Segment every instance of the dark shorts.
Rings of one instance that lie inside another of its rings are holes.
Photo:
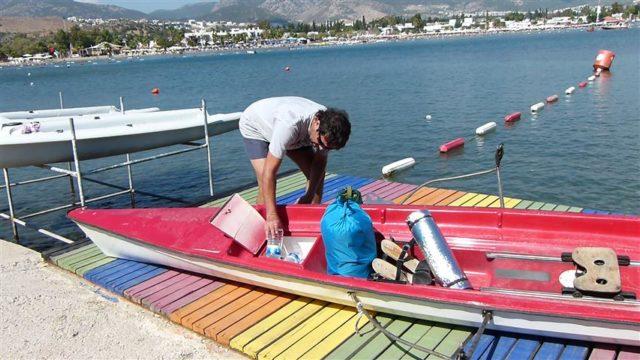
[[[245,148],[246,153],[251,160],[262,159],[266,158],[268,153],[269,147],[269,143],[265,141],[261,140],[244,138],[243,136],[243,141]],[[310,146],[307,146],[294,150],[299,151],[303,151],[313,153],[313,148]]]

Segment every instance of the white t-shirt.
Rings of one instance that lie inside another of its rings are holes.
[[[243,138],[261,140],[269,143],[269,152],[281,160],[287,150],[292,150],[311,145],[309,130],[312,118],[320,110],[326,110],[324,106],[302,97],[274,97],[260,100],[252,104],[242,113],[239,123],[239,129]]]

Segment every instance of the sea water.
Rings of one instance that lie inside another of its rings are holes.
[[[587,32],[583,30],[434,39],[323,48],[309,48],[299,51],[260,51],[255,56],[242,53],[147,58],[143,63],[135,59],[82,65],[78,61],[69,67],[9,68],[0,69],[0,111],[52,108],[59,106],[58,91],[63,91],[65,107],[116,105],[122,95],[127,108],[159,107],[163,109],[196,108],[205,97],[210,114],[241,111],[255,100],[272,96],[298,95],[348,111],[353,125],[351,139],[344,149],[331,154],[327,171],[378,179],[383,165],[409,156],[417,160],[416,166],[394,177],[396,181],[418,184],[430,179],[459,175],[491,168],[497,144],[504,143],[505,151],[501,172],[505,196],[572,206],[638,214],[640,210],[640,28],[626,30]],[[208,195],[206,154],[200,151],[134,166],[134,188],[192,202]],[[238,131],[212,138],[215,190],[217,194],[255,180]],[[13,192],[17,214],[25,214],[70,201],[69,180],[61,179],[49,183],[16,187]],[[568,97],[562,92],[591,76],[593,60],[600,49],[612,50],[617,54],[611,70]],[[492,194],[498,193],[495,174],[482,177],[436,184],[440,187]],[[79,230],[64,220],[64,212],[33,219],[35,223],[75,237]],[[128,187],[125,168],[91,177]],[[179,206],[183,204],[137,194],[138,207]],[[12,180],[22,180],[51,173],[33,168],[10,169]],[[439,145],[459,137],[466,138],[465,148],[442,155],[438,151]],[[561,99],[533,115],[528,111],[530,106],[556,93]],[[128,207],[128,195],[90,204],[97,207]],[[85,170],[125,160],[123,156],[82,162]],[[498,130],[481,138],[474,135],[475,128],[490,121],[498,122]],[[110,192],[109,188],[85,181],[85,195],[93,197]],[[504,126],[503,116],[521,110],[524,118],[510,126]],[[0,221],[0,237],[10,238],[9,222]],[[133,159],[174,149],[170,148],[132,155]],[[5,192],[0,197],[0,210],[7,212]],[[281,170],[294,169],[292,162],[285,161]],[[155,87],[161,90],[157,97],[150,93]]]

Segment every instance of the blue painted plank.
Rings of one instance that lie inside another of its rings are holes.
[[[530,338],[519,338],[508,354],[507,359],[512,360],[529,359],[533,358],[534,355],[540,344],[540,341]]]
[[[156,268],[156,269],[125,282],[118,285],[114,287],[114,292],[118,294],[123,295],[124,291],[137,285],[143,282],[153,278],[169,270],[162,268]]]
[[[292,203],[298,198],[302,196],[306,190],[304,188],[297,190],[288,193],[276,198],[276,202],[279,204],[287,204]],[[330,187],[333,183],[338,182],[346,176],[338,175],[330,179],[326,179],[324,183],[324,188]]]
[[[540,347],[535,356],[534,360],[555,360],[560,356],[564,349],[564,344],[560,343],[552,342],[544,342]]]
[[[608,211],[595,209],[584,209],[583,208],[582,213],[589,214],[609,214],[612,212]]]
[[[105,288],[109,289],[108,284],[131,273],[132,272],[145,267],[148,264],[142,263],[135,263],[122,268],[118,271],[112,273],[107,276],[101,277],[98,279],[96,279],[96,284],[98,284]]]
[[[95,275],[108,270],[115,267],[127,262],[128,260],[121,259],[117,259],[113,261],[85,272],[83,277],[89,280],[91,280]]]
[[[334,200],[338,195],[338,194],[342,189],[344,186],[343,187],[334,189],[330,192],[326,192],[324,193],[322,201],[323,203],[330,200]],[[359,180],[353,179],[356,180],[352,183],[347,185],[351,185],[353,189],[358,189],[376,180],[371,179],[363,179]]]
[[[324,193],[330,192],[335,189],[340,189],[352,183],[354,179],[350,176],[337,176],[325,182],[324,189]],[[305,193],[306,189],[301,189],[290,193],[286,195],[278,201],[278,204],[287,204],[292,203]]]
[[[496,342],[496,336],[485,333],[481,336],[477,346],[474,352],[471,356],[470,360],[475,360],[480,359],[485,352]],[[464,351],[468,354],[471,349],[472,343],[471,339],[465,346]]]
[[[92,275],[89,279],[90,280],[95,283],[96,282],[100,281],[100,279],[104,278],[114,273],[118,272],[122,270],[130,267],[138,263],[134,261],[124,260],[122,263],[107,270]]]
[[[573,344],[569,345],[569,343],[565,348],[561,355],[559,359],[562,360],[575,360],[586,359],[589,352],[589,347],[585,346]]]
[[[139,276],[156,269],[158,266],[147,264],[143,264],[146,265],[136,270],[134,270],[129,272],[123,276],[113,280],[105,281],[105,287],[109,288],[110,290],[116,286],[120,284],[128,281]]]
[[[482,360],[489,359],[493,360],[504,359],[509,353],[511,349],[516,342],[517,339],[513,337],[503,335],[499,337],[498,341],[493,344],[480,358]]]

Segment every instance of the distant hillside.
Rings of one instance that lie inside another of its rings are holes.
[[[64,29],[66,23],[61,17],[39,17],[35,18],[21,17],[0,17],[0,33],[47,33],[61,29]]]
[[[148,15],[153,18],[172,19],[196,19],[242,21],[253,21],[265,19],[276,20],[284,19],[290,21],[319,21],[341,19],[355,19],[365,16],[368,20],[388,15],[412,15],[416,13],[429,14],[436,14],[440,11],[461,12],[474,12],[487,10],[504,11],[526,11],[542,8],[557,9],[585,4],[589,0],[437,0],[221,0],[217,2],[206,2],[185,6],[179,9],[156,11]]]
[[[137,19],[146,17],[146,14],[138,11],[126,9],[121,7],[109,5],[99,5],[76,2],[72,0],[0,0],[0,16],[13,17],[61,17],[65,18],[73,16],[88,18],[122,18]]]

